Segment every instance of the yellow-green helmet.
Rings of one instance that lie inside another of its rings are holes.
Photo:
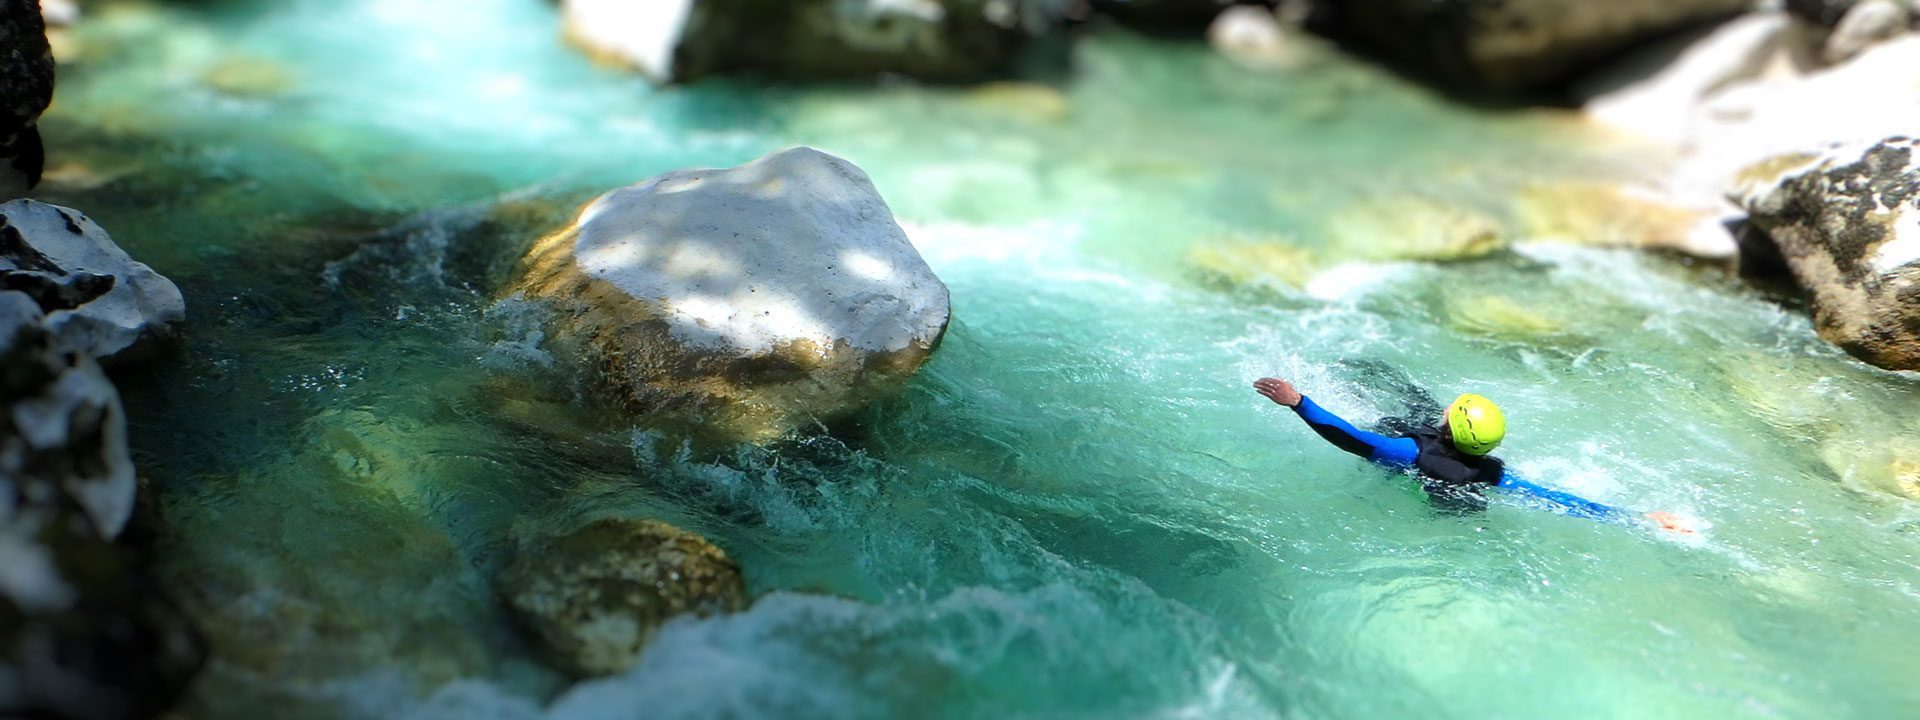
[[[1494,402],[1480,395],[1469,393],[1460,396],[1447,407],[1446,416],[1454,444],[1460,451],[1473,455],[1487,455],[1505,438],[1505,415]]]

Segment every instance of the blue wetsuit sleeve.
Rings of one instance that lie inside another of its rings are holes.
[[[1627,520],[1633,515],[1625,510],[1586,499],[1570,493],[1545,487],[1528,481],[1507,470],[1502,475],[1498,487],[1562,507],[1568,514],[1600,520]]]
[[[1379,464],[1401,466],[1413,464],[1418,455],[1418,445],[1410,438],[1391,438],[1375,433],[1359,430],[1343,419],[1320,407],[1309,398],[1302,396],[1300,403],[1294,407],[1295,412],[1319,435],[1341,449]]]

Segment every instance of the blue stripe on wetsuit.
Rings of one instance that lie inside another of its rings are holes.
[[[1412,466],[1418,458],[1418,444],[1411,438],[1391,438],[1375,433],[1359,430],[1343,419],[1322,408],[1304,395],[1294,410],[1316,433],[1338,447],[1375,463],[1397,468]]]
[[[1377,464],[1398,469],[1414,466],[1419,454],[1418,443],[1411,438],[1386,436],[1357,429],[1343,419],[1324,409],[1303,395],[1294,410],[1317,434],[1340,448]],[[1504,471],[1496,486],[1559,506],[1572,515],[1597,519],[1625,519],[1631,514],[1620,509],[1526,481],[1510,471]]]

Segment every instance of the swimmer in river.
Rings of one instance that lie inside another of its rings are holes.
[[[1666,531],[1691,534],[1695,531],[1681,518],[1666,512],[1635,513],[1534,484],[1506,469],[1503,462],[1490,454],[1505,436],[1504,414],[1490,399],[1474,394],[1463,394],[1444,409],[1439,425],[1412,425],[1395,417],[1387,419],[1382,426],[1398,424],[1392,435],[1363,431],[1317,405],[1282,378],[1262,378],[1252,383],[1257,392],[1278,404],[1290,408],[1320,436],[1340,448],[1382,466],[1413,471],[1421,479],[1422,487],[1437,506],[1457,510],[1479,510],[1486,506],[1485,490],[1496,488],[1536,498],[1564,509],[1568,514],[1610,521],[1634,521],[1644,517]]]

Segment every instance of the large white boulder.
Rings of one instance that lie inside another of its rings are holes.
[[[555,337],[582,345],[631,408],[650,414],[669,413],[731,438],[762,440],[850,413],[909,377],[937,348],[949,318],[949,292],[917,253],[865,173],[847,161],[809,148],[795,147],[735,168],[675,171],[608,193],[588,204],[572,225],[538,242],[527,257],[527,274],[513,290],[552,301],[560,310]]]
[[[122,251],[99,225],[75,210],[22,198],[0,204],[0,288],[30,295],[46,314],[41,321],[60,350],[84,353],[110,364],[133,359],[150,352],[172,338],[185,314],[184,301],[175,284]]]

